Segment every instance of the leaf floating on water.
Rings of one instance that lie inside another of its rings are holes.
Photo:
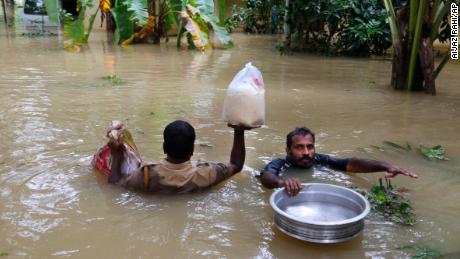
[[[396,249],[402,250],[406,250],[414,254],[410,257],[413,258],[421,259],[428,258],[439,258],[444,257],[449,255],[447,253],[443,253],[435,249],[434,249],[427,245],[423,244],[410,244],[412,245],[407,245],[399,247]]]
[[[437,160],[435,159],[442,160],[449,160],[445,155],[445,151],[443,147],[441,145],[437,145],[431,148],[429,148],[423,145],[420,145],[420,150],[423,155],[430,160]]]
[[[407,143],[407,147],[404,147],[400,145],[390,141],[383,141],[383,143],[389,146],[399,149],[406,151],[410,151],[411,149],[410,145],[406,142]]]
[[[213,145],[205,143],[200,143],[199,145],[202,147],[207,147],[212,148],[213,146]]]
[[[116,75],[108,75],[101,78],[108,81],[113,85],[120,85],[124,83],[125,83],[123,79],[122,79]]]
[[[385,151],[385,149],[381,147],[373,145],[370,146],[380,151]]]

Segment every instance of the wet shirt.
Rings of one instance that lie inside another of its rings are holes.
[[[130,188],[151,192],[176,193],[184,193],[191,192],[214,185],[231,176],[231,172],[228,165],[221,163],[210,163],[203,161],[192,162],[190,160],[180,164],[173,164],[164,159],[158,163],[150,164],[141,166],[138,170],[134,172],[129,176],[125,177],[120,183]]]
[[[316,153],[314,159],[314,165],[325,166],[338,170],[345,171],[349,160],[348,158],[337,158],[324,154]],[[279,158],[272,160],[270,163],[269,162],[261,173],[261,174],[266,173],[270,173],[278,176],[284,171],[290,167],[295,165],[289,162],[287,158],[283,159]]]

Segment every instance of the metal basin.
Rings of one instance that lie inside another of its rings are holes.
[[[299,194],[293,197],[289,197],[284,189],[280,189],[274,192],[270,198],[270,204],[275,211],[274,224],[283,232],[293,237],[303,240],[316,243],[337,243],[349,240],[359,235],[364,227],[364,219],[370,211],[370,205],[366,198],[360,194],[350,189],[343,187],[329,184],[315,183],[302,184],[302,189]]]

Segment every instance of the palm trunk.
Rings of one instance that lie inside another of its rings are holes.
[[[2,0],[2,10],[3,8],[4,19],[5,25],[7,25],[7,21],[6,10],[5,0]]]
[[[291,44],[291,37],[290,24],[290,20],[289,18],[290,14],[289,12],[290,2],[291,1],[287,0],[285,2],[285,12],[284,23],[283,27],[284,33],[283,45],[287,48],[289,49]]]

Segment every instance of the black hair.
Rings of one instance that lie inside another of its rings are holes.
[[[286,138],[286,144],[288,149],[290,149],[292,145],[292,138],[297,135],[305,136],[307,135],[311,135],[313,139],[313,142],[315,142],[315,133],[310,130],[309,128],[305,127],[296,127],[293,131],[289,132]]]
[[[193,127],[188,122],[180,120],[176,120],[166,126],[163,133],[164,141],[163,147],[166,154],[171,157],[177,159],[185,159],[193,154],[195,138],[195,131]]]

